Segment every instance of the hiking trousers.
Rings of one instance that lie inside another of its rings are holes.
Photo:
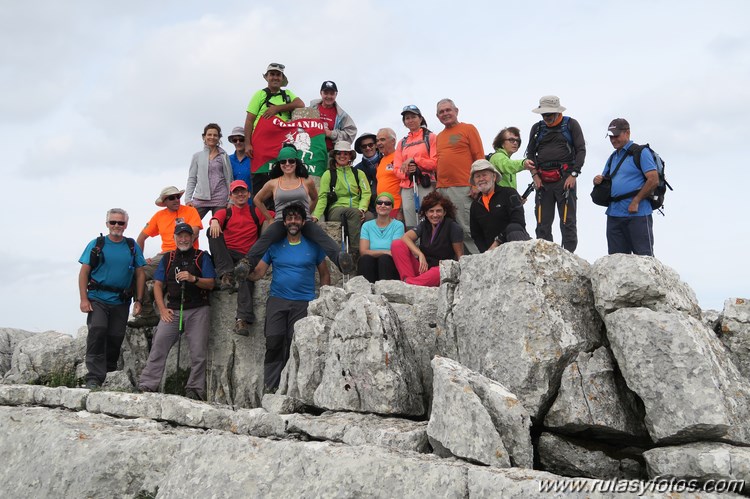
[[[294,333],[294,326],[296,322],[307,316],[308,302],[304,301],[290,300],[272,296],[267,299],[265,326],[266,350],[264,362],[264,385],[267,390],[274,390],[279,386],[281,373],[290,356],[290,348]]]
[[[326,220],[330,222],[342,222],[342,215],[346,221],[349,239],[349,253],[359,253],[359,239],[362,220],[362,215],[358,208],[340,207],[334,207],[330,208],[326,216]]]
[[[225,274],[233,272],[235,264],[246,255],[241,252],[227,248],[223,233],[220,233],[218,237],[214,238],[209,235],[208,238],[209,248],[213,261],[217,275],[221,277]],[[247,279],[238,281],[238,289],[236,319],[241,319],[249,323],[255,323],[255,318],[253,303],[254,282]]]
[[[404,222],[407,231],[416,227],[419,221],[415,203],[415,196],[413,187],[411,188],[402,188],[400,192],[402,203],[401,207],[403,212]],[[435,191],[434,184],[427,188],[425,188],[418,184],[417,189],[418,196],[420,203],[431,192]]]
[[[100,385],[104,383],[107,372],[116,371],[122,343],[124,339],[130,304],[129,302],[117,305],[108,304],[91,300],[93,311],[88,313],[87,317],[88,335],[85,361],[88,372],[86,376],[86,381],[97,381]]]
[[[647,216],[625,217],[619,217],[607,216],[607,222],[606,231],[608,246],[608,254],[613,254],[618,253],[653,256],[653,224],[652,215]]]
[[[536,196],[535,217],[537,221],[536,238],[553,242],[552,226],[555,215],[555,207],[557,209],[562,240],[561,246],[572,253],[576,250],[578,241],[576,220],[577,204],[576,188],[571,188],[567,201],[567,217],[565,211],[566,204],[564,184],[566,180],[562,179],[556,182],[543,183],[541,188],[537,192]]]
[[[191,371],[185,388],[194,390],[201,395],[205,396],[206,367],[207,351],[210,326],[210,307],[207,305],[183,311],[184,340],[187,344],[190,355]],[[147,363],[142,372],[139,382],[139,386],[153,392],[157,392],[165,368],[169,351],[179,338],[179,308],[174,314],[172,322],[160,321],[154,333],[152,344]]]

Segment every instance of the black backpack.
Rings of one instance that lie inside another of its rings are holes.
[[[91,277],[94,271],[105,262],[105,258],[103,251],[106,236],[101,233],[96,239],[96,241],[90,252],[89,261],[90,268],[89,279],[87,286],[87,290],[103,290],[118,293],[121,300],[129,299],[132,295],[132,288],[123,289],[117,288],[99,283]],[[135,259],[136,255],[135,248],[135,240],[131,238],[125,237],[126,244],[127,244],[131,254],[131,268],[135,268]]]
[[[329,167],[330,181],[329,190],[326,194],[328,202],[326,209],[326,213],[331,204],[336,202],[338,198],[337,194],[335,192],[335,188],[337,181],[337,167],[333,166],[334,167]],[[360,189],[359,184],[359,169],[352,167],[355,179],[357,189]]]
[[[662,210],[667,189],[673,190],[672,186],[667,182],[665,175],[665,163],[656,151],[651,148],[649,144],[641,145],[633,143],[628,150],[627,153],[632,156],[636,167],[642,171],[641,166],[641,156],[644,149],[649,149],[655,162],[659,181],[657,186],[647,199],[648,199],[653,210],[658,210],[663,214]],[[612,198],[612,201],[617,201],[635,196],[641,190],[639,189],[623,195]],[[606,167],[611,164],[611,155]]]
[[[285,104],[290,104],[291,100],[285,90],[281,89],[278,94],[274,94],[267,88],[263,88],[266,95],[266,100],[265,98],[264,104],[266,108],[270,107],[272,105],[270,101],[271,98],[276,95],[280,95],[282,98]]]
[[[257,234],[259,238],[262,230],[262,225],[255,211],[255,207],[252,205],[248,205],[249,207],[250,213],[255,223],[257,230]],[[228,207],[226,210],[226,215],[225,220],[222,226],[222,231],[225,230],[232,215],[232,207]]]

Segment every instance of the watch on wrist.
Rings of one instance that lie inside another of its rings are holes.
[[[570,175],[575,178],[578,177],[579,173],[580,172],[574,171],[572,171]]]

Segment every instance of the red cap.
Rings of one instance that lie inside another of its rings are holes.
[[[234,180],[230,185],[230,192],[232,192],[236,189],[241,187],[247,190],[249,190],[246,182],[242,180]]]

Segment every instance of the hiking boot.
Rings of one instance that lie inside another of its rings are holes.
[[[241,319],[237,319],[234,328],[234,333],[238,335],[245,336],[249,336],[249,324],[245,321]]]
[[[253,270],[254,266],[251,264],[247,258],[240,259],[235,267],[234,272],[235,278],[239,281],[246,280],[248,276]]]
[[[97,390],[101,388],[101,384],[96,380],[92,379],[87,381],[85,385],[85,388],[91,390]]]
[[[205,399],[197,390],[188,388],[185,392],[185,397],[192,400],[201,401],[205,401]]]
[[[349,274],[353,272],[355,268],[353,260],[351,256],[346,252],[339,252],[338,263],[339,268],[343,274]]]
[[[219,290],[222,291],[230,290],[230,291],[234,290],[235,286],[234,276],[232,272],[227,272],[221,276],[219,284]]]

